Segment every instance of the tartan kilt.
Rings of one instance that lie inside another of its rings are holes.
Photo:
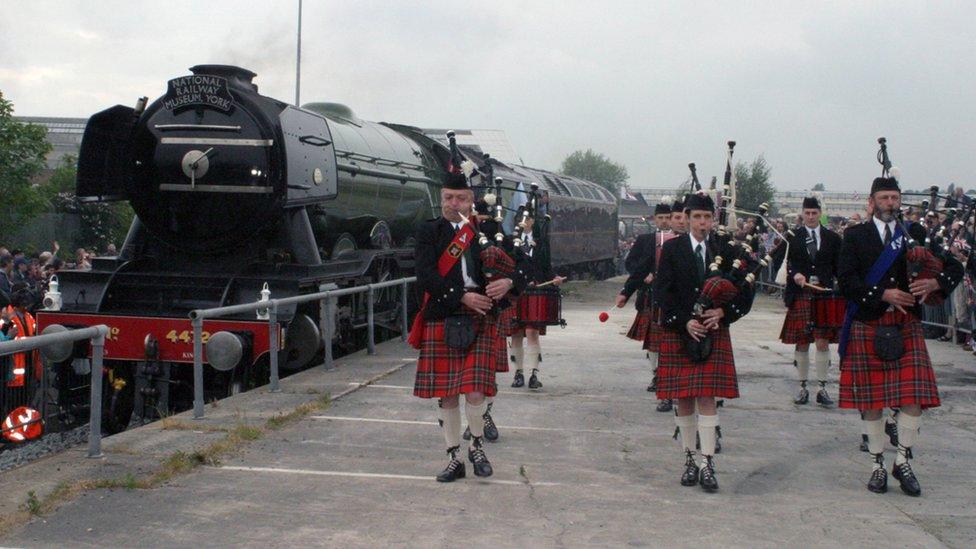
[[[630,339],[638,341],[643,341],[651,322],[651,311],[649,307],[642,307],[638,312],[629,330],[626,335]]]
[[[780,339],[784,344],[808,344],[813,343],[815,339],[826,339],[831,343],[839,343],[839,329],[814,327],[814,296],[812,292],[807,290],[802,290],[796,295],[791,307],[789,307],[781,330]],[[808,330],[812,327],[812,332]]]
[[[515,312],[516,308],[514,304],[512,304],[501,311],[498,318],[500,329],[503,337],[510,337],[515,330],[514,328],[515,322]]]
[[[476,334],[475,340],[467,351],[449,348],[444,342],[444,320],[425,320],[415,380],[414,395],[423,398],[439,398],[475,392],[480,392],[487,396],[495,396],[497,389],[495,378],[495,371],[507,371],[508,366],[505,340],[502,334],[498,317],[493,315],[483,316],[465,309],[467,313],[473,317]]]
[[[644,337],[643,344],[643,349],[652,352],[660,352],[660,345],[665,329],[661,323],[662,311],[658,306],[652,307],[651,319]]]
[[[840,363],[839,407],[869,410],[910,405],[919,405],[924,408],[941,406],[934,372],[924,339],[922,325],[913,315],[889,310],[879,320],[867,322],[853,321],[846,353]],[[874,342],[875,328],[879,325],[900,325],[906,353],[896,362],[884,362],[874,354]]]
[[[700,397],[737,398],[739,394],[730,333],[728,326],[720,325],[717,331],[712,332],[713,344],[712,352],[706,361],[699,363],[692,362],[685,353],[682,334],[670,329],[663,329],[660,344],[658,372],[657,399],[668,399]]]
[[[520,295],[517,301],[510,307],[503,312],[504,319],[502,324],[506,337],[512,336],[514,334],[519,334],[524,335],[525,324],[519,322],[515,315],[518,308],[518,300],[524,299]],[[533,329],[537,330],[540,336],[546,335],[546,326],[532,326]]]

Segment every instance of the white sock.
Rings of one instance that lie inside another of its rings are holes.
[[[459,407],[449,408],[442,407],[440,411],[443,424],[443,432],[447,448],[452,448],[460,445],[461,425],[461,416]]]
[[[541,348],[537,345],[526,345],[524,348],[524,361],[525,369],[531,371],[540,369],[540,356]]]
[[[651,366],[652,370],[655,374],[658,367],[659,359],[659,353],[655,352],[650,352],[650,351],[646,354]]]
[[[717,412],[715,415],[698,415],[698,431],[703,459],[705,456],[714,457],[717,437],[716,428],[719,424]]]
[[[821,351],[817,349],[815,356],[815,363],[817,376],[821,384],[825,384],[827,380],[827,376],[829,361],[829,350]]]
[[[895,464],[898,465],[907,461],[907,451],[915,445],[917,441],[921,416],[912,416],[903,412],[898,415],[897,423],[899,444],[898,452],[895,459]]]
[[[870,454],[879,454],[883,453],[885,432],[884,431],[885,421],[883,417],[876,420],[863,420],[865,431],[868,436],[868,446]]]
[[[675,422],[678,428],[679,428],[683,450],[694,452],[696,443],[695,436],[697,432],[697,416],[693,413],[686,416],[675,416]]]
[[[795,359],[797,363],[798,376],[800,381],[807,381],[809,373],[809,351],[801,351],[797,350],[795,353]]]
[[[523,367],[524,348],[520,345],[518,346],[512,346],[510,349],[510,360],[514,365],[514,366],[517,371],[521,371]]]
[[[484,420],[483,416],[487,408],[487,401],[483,400],[480,404],[476,405],[466,402],[465,405],[465,413],[472,436],[472,442],[475,437],[481,438],[484,434]]]

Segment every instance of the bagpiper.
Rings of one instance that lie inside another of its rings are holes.
[[[921,486],[909,462],[918,437],[921,413],[924,409],[940,406],[940,401],[934,373],[927,350],[920,321],[920,303],[937,294],[946,297],[963,277],[963,267],[949,254],[945,259],[940,272],[911,280],[907,254],[911,238],[898,218],[901,205],[901,192],[897,179],[888,175],[886,166],[884,175],[873,180],[870,199],[873,210],[870,220],[845,230],[838,265],[838,278],[842,293],[848,299],[847,316],[840,343],[841,363],[839,407],[860,410],[873,462],[873,470],[866,487],[872,492],[883,493],[887,491],[887,475],[883,455],[885,432],[883,408],[898,408],[897,421],[898,444],[892,474],[900,483],[902,491],[911,496],[921,495]]]
[[[826,299],[834,290],[838,258],[842,241],[841,236],[821,225],[822,207],[817,197],[806,197],[803,201],[801,214],[802,224],[789,239],[789,253],[787,259],[787,284],[784,294],[784,300],[788,308],[780,336],[781,342],[795,345],[795,358],[800,389],[793,403],[803,406],[809,402],[808,382],[810,361],[809,351],[810,343],[814,343],[816,348],[815,363],[819,386],[815,402],[826,407],[834,404],[827,391],[827,375],[829,364],[829,344],[838,342],[839,330],[818,323],[815,313],[815,300]]]
[[[664,330],[660,345],[657,396],[662,399],[677,399],[677,408],[675,418],[685,455],[685,469],[679,480],[683,486],[699,485],[706,491],[713,492],[718,489],[714,461],[718,422],[716,398],[735,398],[739,396],[729,325],[745,315],[751,308],[753,294],[751,286],[745,285],[726,305],[704,310],[699,317],[693,316],[693,308],[704,287],[707,270],[717,252],[713,239],[709,236],[713,225],[714,203],[707,195],[695,194],[686,198],[684,210],[688,217],[688,232],[665,243],[655,281],[655,291],[662,305]],[[691,358],[689,340],[700,342],[707,337],[711,338],[711,349],[707,356]],[[701,466],[695,460],[696,434],[700,440]]]
[[[424,293],[424,302],[414,322],[409,341],[420,352],[415,379],[414,396],[439,399],[442,428],[449,458],[448,466],[436,477],[439,482],[451,482],[466,475],[465,464],[458,457],[461,433],[460,395],[465,395],[465,413],[472,436],[467,456],[477,477],[491,476],[493,471],[483,445],[486,398],[496,395],[495,371],[506,367],[505,343],[495,304],[524,285],[517,272],[514,261],[498,247],[492,246],[477,253],[476,234],[469,217],[474,199],[473,192],[463,174],[451,172],[440,194],[442,216],[422,223],[418,228],[415,253],[417,284]],[[489,282],[484,269],[504,274]]]
[[[556,276],[551,264],[550,237],[551,217],[541,209],[534,215],[524,216],[519,237],[521,241],[519,248],[523,256],[527,261],[526,278],[529,285],[548,284],[559,286],[565,281],[565,277]],[[539,379],[542,361],[540,336],[546,335],[546,326],[527,325],[512,317],[510,330],[511,342],[511,360],[516,365],[511,387],[518,388],[525,386],[524,370],[529,370],[530,374],[528,387],[533,390],[539,390],[544,386]],[[518,299],[526,299],[523,295]]]

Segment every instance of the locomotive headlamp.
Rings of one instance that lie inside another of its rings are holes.
[[[270,300],[270,295],[271,293],[267,283],[264,283],[263,287],[260,293],[260,301],[265,302]],[[257,309],[256,316],[258,320],[269,320],[269,308],[263,308],[261,309]]]
[[[62,299],[61,294],[59,291],[59,284],[57,275],[53,275],[50,280],[48,290],[45,294],[43,300],[43,304],[44,310],[51,311],[59,311],[62,306]]]
[[[230,332],[225,331],[221,331],[212,335],[206,343],[206,355],[208,363],[214,368],[220,371],[227,371],[231,370],[239,364],[243,355],[244,346],[240,337]]]
[[[74,346],[74,342],[68,341],[51,344],[41,348],[41,352],[45,359],[51,362],[62,362],[69,359],[72,354]],[[69,330],[61,324],[53,324],[48,326],[42,331],[42,335],[65,332]]]

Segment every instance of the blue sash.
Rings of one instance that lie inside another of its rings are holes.
[[[869,287],[877,285],[899,256],[904,246],[904,234],[900,225],[897,225],[891,242],[883,251],[871,268],[865,281]],[[845,318],[839,340],[839,355],[843,361],[845,355],[853,319],[859,308],[857,303],[851,299],[847,301]]]

